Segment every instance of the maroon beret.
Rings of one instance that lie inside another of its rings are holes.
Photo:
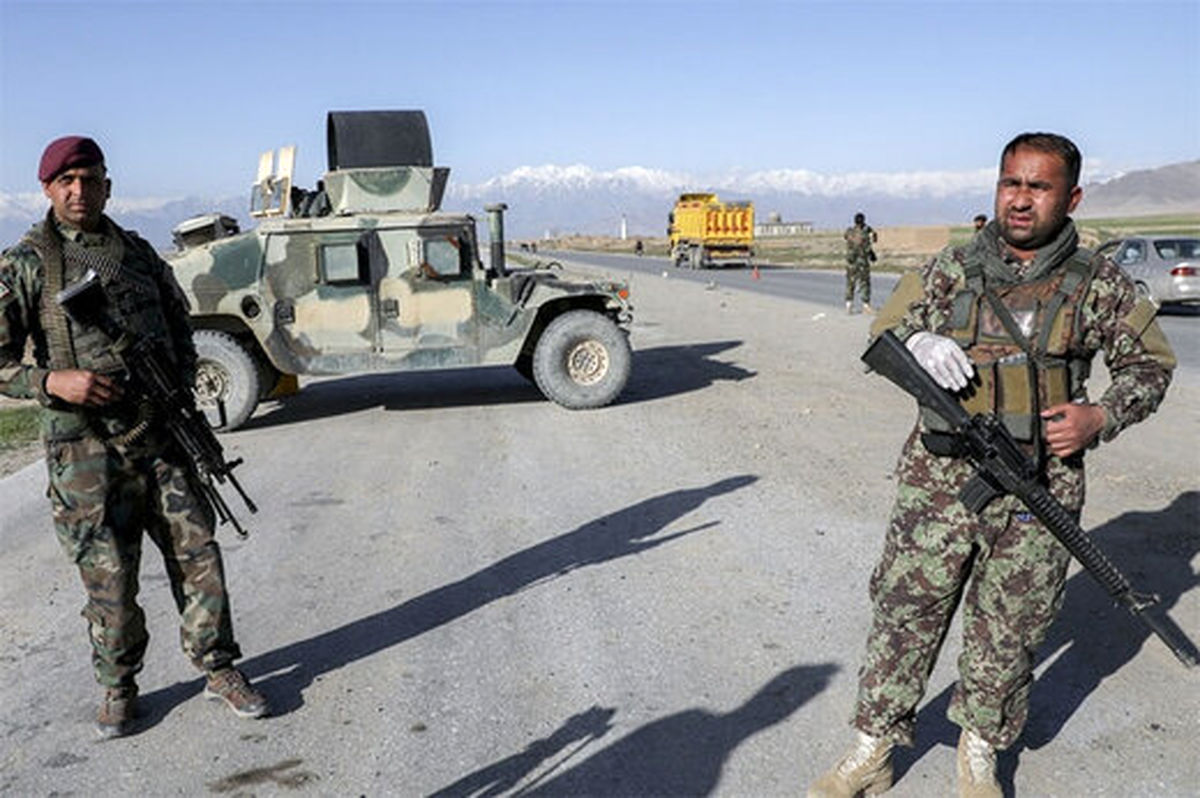
[[[90,138],[78,136],[66,136],[53,141],[45,148],[39,165],[38,174],[39,181],[45,183],[51,181],[60,173],[71,168],[103,164],[104,156],[99,146]]]

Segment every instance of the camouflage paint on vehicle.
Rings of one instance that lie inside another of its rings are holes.
[[[319,186],[326,216],[286,216],[290,175],[269,175],[262,165],[271,161],[264,153],[252,202],[261,221],[254,230],[198,242],[167,258],[191,303],[192,323],[197,330],[216,330],[232,335],[255,361],[282,374],[340,374],[368,371],[418,370],[496,364],[517,365],[525,373],[541,332],[556,317],[571,310],[590,310],[626,330],[632,315],[625,286],[570,278],[543,270],[507,271],[501,249],[486,268],[480,257],[474,217],[438,211],[449,169],[420,165],[391,165],[330,169]],[[339,113],[339,132],[346,137],[356,115]],[[502,230],[502,205],[491,209],[494,230]],[[340,161],[331,138],[331,164]],[[295,152],[288,148],[285,162],[290,166]],[[198,239],[192,221],[189,241]]]

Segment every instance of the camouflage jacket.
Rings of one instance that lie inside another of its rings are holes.
[[[1070,345],[1069,357],[1091,362],[1097,352],[1102,351],[1112,382],[1096,404],[1104,408],[1107,418],[1100,440],[1111,440],[1122,430],[1154,413],[1164,396],[1177,360],[1155,319],[1156,306],[1138,296],[1132,282],[1123,271],[1106,258],[1093,258],[1095,271],[1083,296]],[[904,276],[872,326],[872,336],[890,328],[901,340],[918,331],[945,332],[951,325],[953,298],[966,288],[965,262],[971,256],[970,249],[984,244],[987,234],[996,239],[994,221],[967,246],[946,248],[920,270]],[[1070,222],[1056,240],[1037,252],[1029,278],[1043,277],[1064,266],[1077,249],[1074,225]]]
[[[16,245],[0,253],[0,392],[11,397],[36,399],[43,408],[41,422],[43,435],[48,438],[73,437],[89,426],[95,430],[95,416],[112,416],[114,420],[128,412],[122,407],[90,412],[45,393],[45,382],[53,361],[42,301],[46,281],[42,260],[32,242],[45,233],[45,220],[34,226]],[[121,271],[137,283],[130,292],[149,312],[121,317],[128,327],[131,319],[137,322],[134,332],[163,340],[190,385],[196,360],[186,300],[168,265],[157,255],[151,246],[137,235],[108,223],[122,245]],[[94,351],[82,351],[81,342],[97,342],[96,331],[69,322],[78,367],[104,371],[108,355]],[[108,239],[104,234],[89,234],[58,222],[55,227],[64,239],[88,247]],[[109,433],[120,429],[120,421],[101,424]],[[66,285],[80,278],[68,264]],[[27,342],[32,342],[32,363],[25,359]]]
[[[869,262],[873,251],[873,243],[877,238],[875,231],[868,225],[859,226],[855,225],[845,229],[844,236],[847,245],[846,254],[846,262],[853,263],[860,261]]]

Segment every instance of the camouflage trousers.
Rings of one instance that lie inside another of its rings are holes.
[[[47,442],[48,488],[57,536],[65,553],[78,567],[88,597],[82,615],[88,621],[96,681],[105,686],[129,685],[140,668],[149,639],[143,611],[137,602],[143,531],[161,552],[176,607],[181,617],[182,650],[198,668],[209,670],[229,664],[241,655],[233,636],[221,555],[214,534],[213,510],[197,491],[187,470],[155,453],[108,445],[90,436],[79,440]]]
[[[959,673],[947,716],[959,726],[972,729],[996,748],[1007,748],[1017,739],[1026,721],[1035,655],[1061,605],[1070,554],[1013,496],[996,499],[979,516],[972,513],[958,500],[957,493],[974,472],[964,461],[928,454],[915,432],[905,444],[898,469],[898,492],[882,555],[870,581],[873,621],[859,678],[858,698],[852,722],[857,729],[907,745],[912,745],[915,715],[953,616],[961,603],[963,636]],[[1051,493],[1070,510],[1078,512],[1083,502],[1083,469],[1052,457],[1048,469]]]
[[[864,304],[869,304],[871,295],[870,262],[864,258],[861,258],[848,262],[846,268],[846,281],[845,302],[852,302],[857,289]]]

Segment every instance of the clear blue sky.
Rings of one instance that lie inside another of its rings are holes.
[[[325,168],[324,115],[330,109],[421,108],[429,115],[436,163],[452,167],[452,180],[476,183],[524,165],[581,163],[602,170],[635,165],[703,175],[738,170],[807,169],[822,173],[968,170],[992,165],[1004,140],[1025,129],[1050,129],[1074,137],[1088,159],[1112,172],[1200,158],[1200,2],[943,3],[939,2],[512,2],[57,2],[0,0],[0,192],[36,191],[35,164],[47,140],[75,131],[95,136],[106,150],[118,196],[240,195],[252,180],[258,152],[290,142],[299,145],[297,183],[310,185]]]

